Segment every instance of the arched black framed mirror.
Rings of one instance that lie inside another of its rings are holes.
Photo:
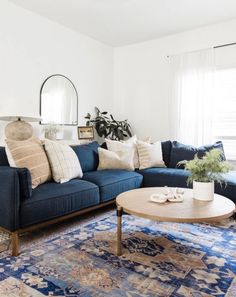
[[[43,83],[40,90],[40,115],[42,119],[40,123],[43,124],[48,124],[52,123],[62,125],[69,125],[78,126],[78,94],[75,86],[71,80],[67,77],[63,75],[59,74],[55,74],[48,77]]]

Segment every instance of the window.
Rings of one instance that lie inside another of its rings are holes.
[[[215,73],[214,95],[214,101],[213,128],[213,135],[215,140],[222,140],[224,144],[225,153],[227,159],[232,160],[236,160],[236,66],[233,68],[218,68]]]
[[[171,57],[172,88],[170,100],[170,133],[172,139],[176,139],[184,143],[200,146],[214,141],[221,140],[224,145],[226,159],[236,161],[236,44],[215,49],[211,49],[181,54]]]

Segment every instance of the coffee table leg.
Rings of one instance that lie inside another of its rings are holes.
[[[122,253],[122,243],[121,245],[122,237],[122,214],[123,210],[122,212],[122,207],[118,206],[117,209],[117,256],[120,256]]]

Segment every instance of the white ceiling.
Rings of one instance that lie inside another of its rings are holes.
[[[37,13],[61,24],[112,46],[120,46],[143,41],[199,27],[229,20],[236,17],[236,0],[53,0],[10,0],[11,2]]]

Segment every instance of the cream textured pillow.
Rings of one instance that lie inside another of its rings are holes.
[[[118,153],[113,152],[105,149],[99,148],[98,147],[99,159],[99,163],[98,170],[115,169],[127,170],[132,171],[134,170],[133,155],[134,154],[133,150],[129,150],[129,149],[121,151]]]
[[[35,138],[31,138],[31,139],[23,141],[17,141],[6,139],[6,152],[10,166],[15,167],[21,168],[23,167],[27,168],[30,172],[32,180],[32,188],[36,188],[39,185],[51,179],[51,173],[49,163],[45,152],[40,140]]]
[[[120,154],[123,152],[125,152],[128,150],[132,151],[133,155],[133,158],[134,168],[138,168],[137,167],[139,164],[138,160],[138,156],[136,152],[136,143],[132,143],[132,142],[129,143],[123,142],[107,139],[105,139],[107,145],[107,149],[110,151],[115,153],[119,155]]]
[[[60,183],[64,183],[74,178],[81,178],[83,175],[79,160],[77,156],[73,150],[69,145],[56,142],[45,139],[45,148],[51,167],[53,177],[54,181]]]
[[[113,152],[118,153],[124,150],[131,149],[129,150],[133,150],[134,156],[133,160],[134,162],[134,167],[135,169],[139,168],[139,159],[137,147],[137,137],[135,134],[134,136],[124,141],[118,141],[107,139],[105,139],[107,146],[108,150]],[[144,141],[149,143],[150,142],[150,138],[148,136],[147,140],[144,140]]]
[[[140,166],[139,169],[144,169],[152,167],[165,167],[165,164],[163,160],[161,143],[160,141],[153,143],[155,144],[151,144],[141,141],[137,141],[137,146],[139,157]]]

